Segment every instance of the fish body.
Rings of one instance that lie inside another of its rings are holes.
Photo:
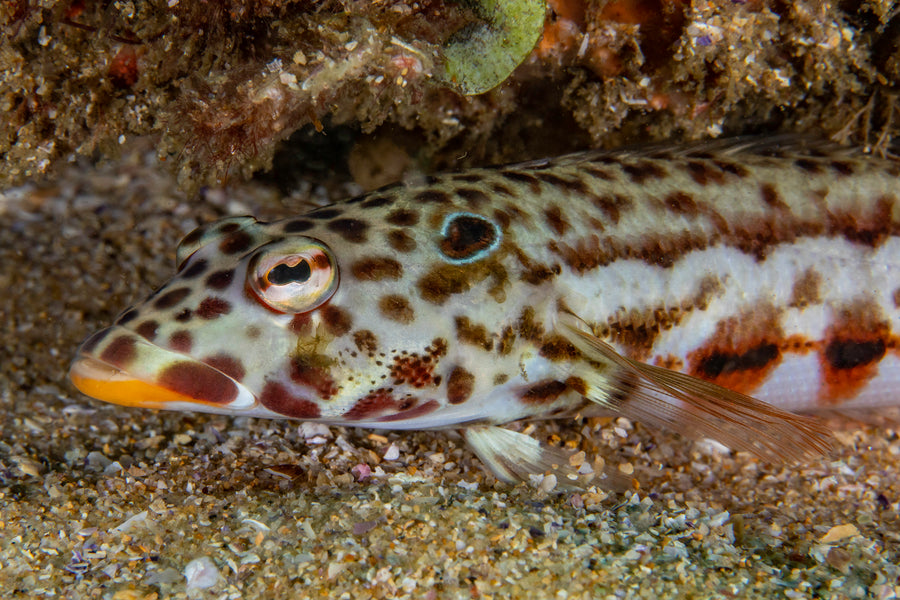
[[[82,345],[69,376],[86,395],[119,404],[301,420],[383,429],[461,429],[475,450],[502,479],[514,480],[559,459],[524,436],[494,427],[518,419],[556,417],[611,410],[691,435],[705,435],[770,458],[794,458],[827,447],[826,434],[815,422],[789,413],[897,404],[900,283],[900,162],[818,147],[739,140],[692,147],[586,153],[504,167],[433,176],[421,185],[397,185],[281,221],[262,223],[250,217],[232,217],[194,230],[179,246],[176,276]]]

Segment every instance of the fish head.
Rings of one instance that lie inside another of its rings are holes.
[[[188,235],[177,249],[177,274],[145,300],[122,313],[113,324],[84,341],[69,372],[72,383],[87,396],[122,405],[255,416],[346,422],[398,418],[433,411],[447,395],[449,385],[470,394],[471,388],[445,358],[452,353],[455,320],[442,304],[449,294],[461,293],[487,276],[468,272],[477,267],[463,261],[466,243],[485,255],[495,250],[500,232],[471,214],[444,210],[436,228],[413,227],[407,212],[392,219],[348,206],[339,209],[323,208],[298,218],[264,224],[250,217],[233,217],[204,226]]]

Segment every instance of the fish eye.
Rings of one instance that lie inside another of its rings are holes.
[[[248,266],[248,286],[257,298],[274,310],[286,313],[299,313],[311,311],[326,302],[335,292],[339,282],[337,265],[333,255],[325,244],[309,238],[303,238],[275,242],[261,247],[251,259]]]

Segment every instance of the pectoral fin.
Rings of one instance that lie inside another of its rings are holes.
[[[554,475],[557,480],[556,489],[562,490],[573,489],[583,489],[591,485],[602,484],[606,487],[623,488],[627,487],[620,481],[616,481],[605,472],[596,472],[586,464],[572,464],[571,460],[572,453],[545,445],[526,434],[495,426],[474,426],[459,430],[469,446],[497,478],[508,483],[516,483],[527,480],[534,475]]]
[[[560,331],[582,354],[587,361],[574,372],[587,383],[587,398],[637,421],[669,429],[692,438],[709,437],[737,450],[749,451],[766,460],[776,462],[792,461],[826,453],[831,448],[831,435],[826,428],[814,419],[787,412],[748,396],[686,374],[639,362],[619,354],[612,346],[585,330],[582,323],[572,315],[561,315]]]

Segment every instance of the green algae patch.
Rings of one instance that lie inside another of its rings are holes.
[[[445,68],[442,79],[465,95],[475,95],[484,93],[501,84],[530,53],[541,36],[546,8],[544,0],[482,0],[477,10],[485,22],[467,27],[452,37],[444,49]]]

